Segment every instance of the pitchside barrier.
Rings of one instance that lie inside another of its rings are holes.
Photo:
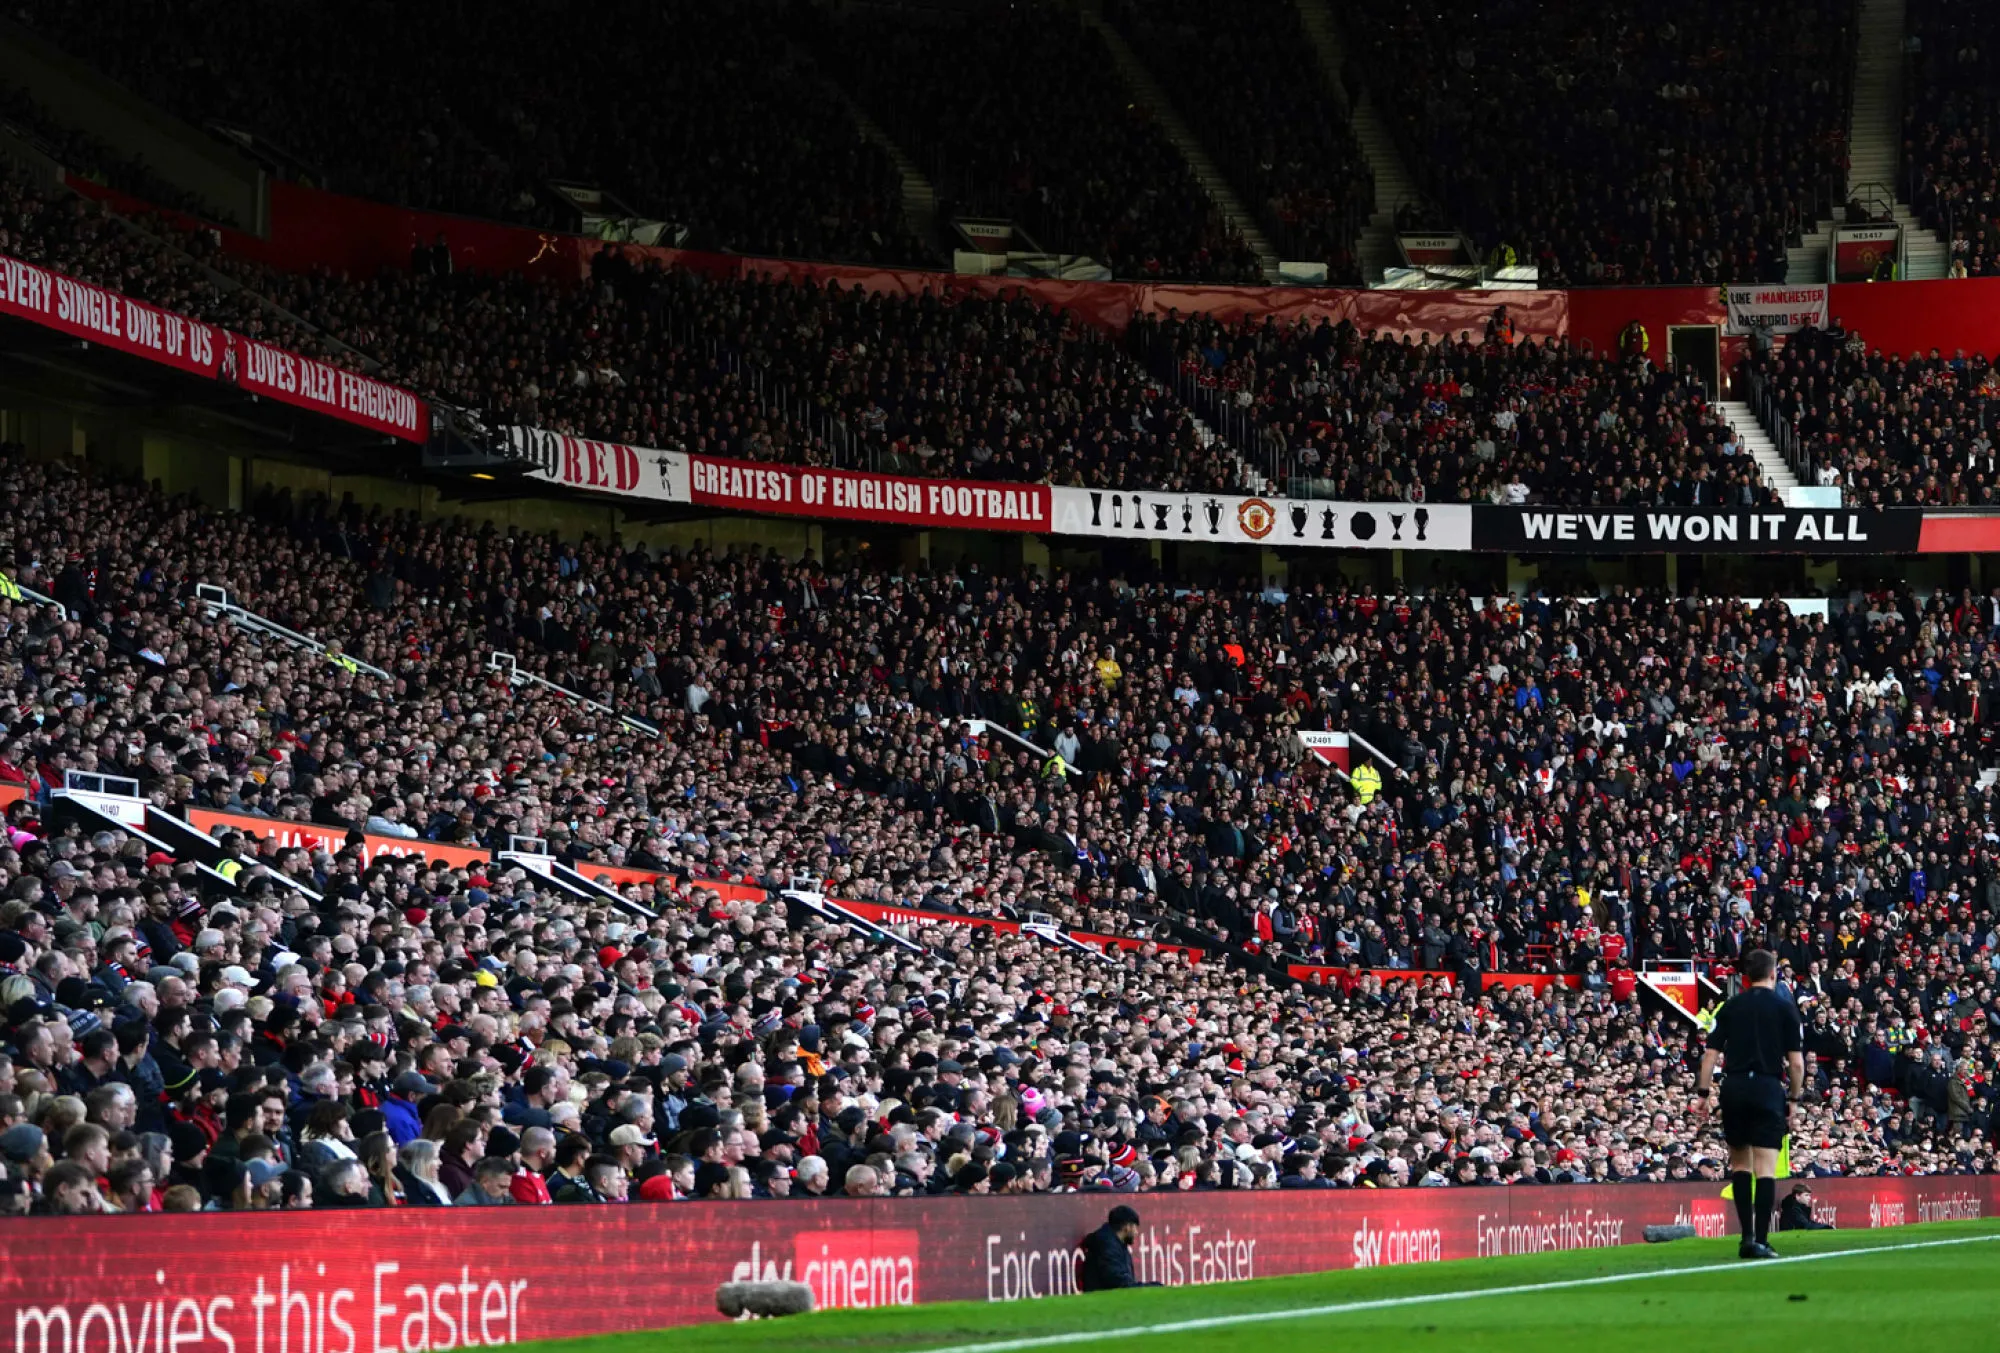
[[[729,1280],[785,1278],[808,1283],[821,1306],[872,1307],[942,1301],[1040,1299],[1074,1292],[1078,1241],[1118,1203],[1135,1205],[1144,1221],[1135,1256],[1140,1277],[1179,1286],[1330,1270],[1638,1243],[1647,1224],[1683,1223],[1710,1237],[1728,1233],[1731,1211],[1715,1184],[1702,1184],[856,1200],[558,1206],[545,1208],[216,1213],[0,1221],[0,1334],[22,1353],[417,1353],[716,1320],[714,1289]],[[1818,1216],[1844,1230],[1991,1216],[2000,1199],[2000,1178],[1939,1177],[1814,1180]]]

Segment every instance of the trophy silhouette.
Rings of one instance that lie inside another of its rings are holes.
[[[1428,508],[1418,507],[1413,514],[1416,531],[1416,537],[1418,541],[1426,541],[1429,516]]]
[[[1134,530],[1144,531],[1145,527],[1144,523],[1145,515],[1143,502],[1138,494],[1133,494],[1131,499],[1132,503],[1132,526]]]
[[[1322,510],[1321,519],[1321,539],[1326,540],[1334,540],[1337,515],[1334,509],[1329,507]]]
[[[1171,504],[1157,502],[1152,505],[1155,521],[1155,530],[1164,533],[1168,530],[1168,522],[1171,509]]]
[[[1089,495],[1092,509],[1091,518],[1091,524],[1093,528],[1101,527],[1102,523],[1101,516],[1103,494],[1098,491],[1092,491]]]
[[[1402,526],[1405,519],[1405,514],[1399,513],[1390,513],[1389,517],[1392,527],[1392,539],[1400,541],[1401,537]]]
[[[1303,538],[1309,519],[1309,510],[1305,503],[1295,502],[1290,506],[1289,514],[1295,538]]]
[[[1114,529],[1123,529],[1123,495],[1114,494],[1110,497],[1113,516],[1112,525]]]
[[[1183,534],[1192,534],[1193,505],[1190,500],[1184,499],[1181,508],[1181,516],[1183,524]]]
[[[1210,535],[1219,535],[1219,524],[1223,504],[1218,500],[1212,498],[1204,501],[1203,507],[1209,526]]]

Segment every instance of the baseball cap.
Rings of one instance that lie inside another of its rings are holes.
[[[407,1098],[435,1093],[437,1088],[420,1072],[413,1069],[402,1073],[395,1078],[392,1087],[395,1092]]]
[[[45,1149],[47,1139],[42,1129],[31,1124],[21,1123],[8,1128],[4,1133],[0,1133],[0,1157],[17,1162],[31,1161]]]

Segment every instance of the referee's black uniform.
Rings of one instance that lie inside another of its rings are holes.
[[[1749,987],[1722,1004],[1706,1045],[1724,1058],[1720,1100],[1723,1134],[1729,1146],[1779,1149],[1788,1130],[1788,1054],[1802,1051],[1802,1028],[1798,1012],[1792,1002],[1769,987]]]
[[[1724,1058],[1720,1100],[1722,1132],[1729,1147],[1780,1150],[1788,1130],[1789,1055],[1803,1051],[1802,1026],[1796,1005],[1771,987],[1751,986],[1722,1004],[1706,1045]],[[1732,1172],[1732,1192],[1747,1256],[1750,1244],[1765,1245],[1775,1198],[1774,1178],[1753,1179],[1750,1170]]]

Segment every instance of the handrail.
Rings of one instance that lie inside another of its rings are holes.
[[[993,720],[974,718],[964,718],[961,723],[977,736],[987,732],[998,733],[1035,755],[1040,762],[1046,762],[1054,753],[1033,743],[1023,736]],[[1066,776],[1079,773],[1078,768],[1071,766],[1065,758],[1061,765]]]
[[[583,707],[619,720],[627,728],[655,739],[661,737],[659,728],[648,721],[620,712],[612,706],[536,674],[521,669],[515,655],[495,650],[490,653],[487,665],[488,670],[505,672],[510,686],[533,684],[558,694]]]
[[[6,574],[0,574],[0,580],[12,581],[15,589],[20,595],[21,599],[53,609],[65,622],[72,618],[67,608],[52,597],[15,580],[7,579]]]
[[[1801,483],[1807,485],[1817,484],[1817,465],[1804,439],[1798,433],[1795,425],[1781,414],[1768,377],[1751,363],[1748,369],[1752,407],[1763,430],[1772,437],[1781,455]]]
[[[120,776],[70,769],[64,771],[64,790],[70,792],[80,792],[134,799],[142,798],[139,780],[133,777]]]
[[[1357,743],[1378,760],[1386,764],[1398,777],[1406,780],[1410,778],[1399,762],[1368,741],[1359,733],[1349,729],[1348,736],[1352,742]]]
[[[195,586],[196,599],[212,612],[224,615],[242,627],[322,656],[335,665],[356,672],[363,672],[385,681],[391,679],[388,672],[329,646],[325,643],[254,612],[231,600],[227,589],[218,585],[199,583]]]

